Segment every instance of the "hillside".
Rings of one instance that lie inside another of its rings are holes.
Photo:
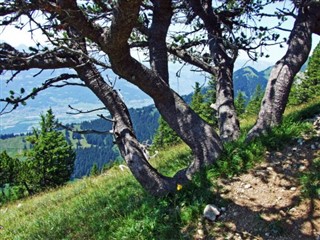
[[[80,178],[89,174],[92,167],[95,163],[101,170],[105,164],[111,163],[120,158],[119,152],[113,142],[113,138],[111,134],[85,134],[81,135],[70,131],[62,130],[64,133],[67,141],[72,144],[76,152],[76,158],[74,172],[71,178]],[[136,108],[130,108],[129,110],[137,137],[142,142],[148,142],[150,143],[158,126],[159,112],[155,109],[154,105],[144,107],[135,109]],[[8,134],[6,135],[0,135],[1,152],[5,150],[11,156],[21,158],[23,151],[29,147],[30,143],[26,142],[24,134],[17,136],[13,134]],[[94,120],[81,122],[76,124],[68,124],[67,126],[73,129],[88,130],[92,130],[104,132],[112,129],[112,123],[101,118],[100,118]]]
[[[32,126],[40,116],[34,116],[35,108],[47,111],[48,106],[53,105],[61,110],[54,112],[59,121],[65,122],[64,118],[60,119],[62,106],[67,104],[68,100],[72,105],[77,104],[84,105],[87,109],[93,104],[97,104],[97,99],[86,89],[71,87],[61,91],[54,89],[39,95],[38,101],[31,101],[28,106],[30,112],[26,112],[28,108],[14,112],[11,117],[1,116],[1,124],[0,126],[1,134],[7,134],[6,139],[0,139],[1,146],[1,150],[5,150],[12,156],[22,153],[24,149],[28,148],[28,143],[25,142],[23,136],[14,137],[8,133],[19,133],[24,132]],[[73,144],[76,152],[76,159],[74,172],[72,178],[80,178],[89,174],[92,167],[95,163],[101,170],[104,165],[119,159],[119,154],[117,150],[114,146],[112,136],[107,134],[102,135],[92,134],[80,135],[69,131],[65,132],[67,141]],[[142,142],[151,142],[158,126],[158,122],[159,114],[154,105],[150,105],[143,107],[129,109],[137,137]],[[248,100],[255,91],[257,84],[264,88],[266,84],[269,72],[269,68],[259,72],[253,68],[249,67],[245,67],[235,71],[234,76],[235,92],[244,91]],[[101,119],[92,119],[92,116],[85,116],[80,115],[77,120],[70,117],[78,123],[69,123],[68,126],[74,128],[78,128],[82,130],[88,130],[106,131],[111,129],[111,123]],[[135,89],[131,89],[129,85],[121,81],[117,83],[117,88],[121,88],[125,98],[133,102],[138,99],[144,99],[144,95],[139,91],[135,93]],[[26,90],[32,88],[32,81],[33,77],[37,72],[35,71],[25,76],[25,82],[24,87]],[[19,89],[19,81],[23,78],[21,76],[16,83],[15,81],[9,86],[13,89]],[[183,96],[186,102],[190,103],[192,98],[192,93]],[[44,71],[42,77],[48,78],[53,74],[49,71]],[[11,127],[7,126],[7,117]],[[40,81],[39,76],[34,79]],[[85,122],[78,119],[87,119]],[[61,101],[54,101],[59,98]],[[86,104],[82,101],[86,99]],[[201,90],[206,91],[205,87]],[[66,99],[64,102],[60,99]]]
[[[40,93],[35,100],[28,101],[26,106],[20,107],[12,113],[1,116],[0,134],[6,134],[27,132],[32,130],[32,126],[37,125],[40,113],[46,112],[50,106],[59,120],[65,124],[78,123],[85,121],[90,121],[97,118],[97,111],[89,114],[68,115],[66,112],[72,112],[68,105],[78,109],[87,110],[94,109],[102,106],[98,99],[86,88],[74,86],[68,86],[63,88],[52,88]],[[251,97],[258,83],[264,88],[266,84],[269,71],[264,70],[260,72],[250,67],[244,67],[234,72],[234,87],[236,95],[240,91],[245,92],[248,99]],[[51,78],[55,75],[71,71],[67,70],[56,70],[53,75],[52,71],[44,70],[40,76],[37,70],[33,70],[27,73],[21,73],[15,81],[11,81],[10,84],[1,86],[0,92],[1,98],[8,96],[10,90],[18,91],[23,87],[27,93],[34,87],[40,84],[43,79]],[[142,108],[146,106],[150,107],[152,102],[151,98],[131,84],[127,83],[126,81],[117,79],[112,73],[109,77],[115,85],[115,89],[120,93],[129,108]],[[185,96],[186,100],[191,100],[191,93],[196,81],[206,83],[202,76],[200,77],[191,72],[187,71],[181,76],[181,80],[176,80],[175,72],[170,72],[174,76],[171,84],[173,89]],[[4,78],[9,78],[9,72]],[[179,84],[179,81],[183,81],[183,84]],[[107,114],[105,111],[99,113]]]
[[[228,150],[228,154],[204,174],[197,175],[189,186],[184,186],[176,195],[162,198],[154,198],[146,194],[127,170],[122,171],[116,166],[97,177],[92,177],[70,183],[63,187],[0,207],[0,239],[13,239],[265,239],[269,240],[318,239],[320,234],[320,187],[319,183],[320,157],[320,125],[312,126],[320,112],[319,98],[312,103],[298,108],[292,108],[287,110],[283,126],[274,129],[267,137],[256,140],[253,144],[245,145],[240,142],[234,145],[236,147]],[[180,145],[161,151],[151,163],[163,173],[169,175],[187,164],[190,160],[190,152],[186,146]],[[222,212],[214,223],[202,218],[202,213],[206,204],[215,204]],[[234,166],[234,156],[240,156],[246,152],[245,156],[239,166]]]

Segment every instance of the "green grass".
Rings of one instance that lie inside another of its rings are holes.
[[[308,106],[310,110],[305,111],[306,106],[287,112],[283,125],[272,130],[267,137],[262,137],[249,144],[244,143],[244,134],[239,141],[226,145],[225,152],[216,164],[201,174],[197,174],[189,185],[183,187],[176,195],[159,198],[155,198],[146,193],[128,171],[122,172],[116,165],[101,176],[86,178],[70,183],[66,186],[1,206],[0,211],[0,224],[3,228],[0,232],[0,239],[10,240],[15,239],[115,239],[192,239],[203,210],[206,204],[219,201],[215,194],[216,187],[215,182],[218,177],[230,177],[248,170],[264,158],[265,149],[278,149],[281,143],[295,138],[304,131],[308,131],[310,125],[298,121],[308,118],[310,111],[320,111],[319,104],[315,102]],[[158,156],[150,163],[162,173],[171,176],[178,170],[187,166],[192,158],[190,149],[186,145],[181,144],[161,151]],[[309,195],[319,191],[318,159],[314,166],[315,171],[311,170],[306,175],[301,177],[303,188]]]
[[[195,210],[191,208],[183,209],[181,196],[188,191],[182,190],[180,196],[158,199],[148,195],[128,172],[122,172],[115,166],[105,174],[94,178],[86,178],[73,183],[59,189],[37,195],[37,196],[1,207],[0,225],[4,227],[0,232],[0,239],[180,239],[185,238],[180,230],[190,218],[186,216],[199,214],[200,207]],[[187,147],[175,147],[175,151],[168,153],[165,157],[180,164],[178,159],[184,159],[187,151]]]
[[[15,157],[22,154],[24,150],[24,145],[27,148],[31,145],[25,141],[23,136],[17,136],[13,138],[4,139],[0,139],[0,152],[6,150],[9,156],[14,157]]]
[[[320,198],[320,153],[318,153],[318,157],[314,159],[308,171],[301,174],[300,178],[300,182],[302,186],[302,191],[303,197],[310,198]]]

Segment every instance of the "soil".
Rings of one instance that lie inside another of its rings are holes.
[[[311,163],[315,158],[320,156],[320,136],[309,139],[305,136],[284,149],[280,151],[266,152],[266,161],[260,164],[253,169],[246,173],[228,180],[223,179],[219,181],[218,199],[214,204],[219,207],[221,214],[214,223],[203,219],[199,221],[194,239],[253,239],[278,240],[313,239],[320,240],[320,196],[311,199],[302,197],[301,188],[299,181],[299,177],[302,172],[308,171]]]

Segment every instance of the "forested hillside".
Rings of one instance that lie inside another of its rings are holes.
[[[103,134],[85,134],[81,135],[77,134],[73,134],[73,138],[77,138],[76,151],[76,156],[75,168],[73,176],[75,179],[89,174],[91,169],[94,164],[97,164],[98,168],[101,170],[105,164],[118,160],[122,161],[117,148],[114,144],[114,140],[112,134],[105,133]],[[159,113],[158,112],[153,105],[137,109],[130,108],[129,110],[133,123],[136,135],[140,141],[150,144],[153,138],[153,136],[158,126]],[[83,122],[79,125],[81,130],[94,130],[103,132],[112,130],[112,123],[101,118],[96,120]],[[81,139],[85,139],[88,146],[82,146],[80,142]]]
[[[80,178],[89,174],[92,167],[95,163],[100,170],[106,165],[116,160],[122,160],[116,147],[114,144],[112,135],[105,132],[112,130],[112,123],[99,117],[98,119],[74,124],[67,124],[68,127],[81,130],[93,130],[103,132],[103,134],[83,134],[73,133],[70,131],[64,131],[67,141],[75,146],[76,158],[74,172],[71,178]],[[153,138],[159,123],[159,113],[153,104],[142,108],[131,108],[129,109],[136,135],[140,142],[151,144]],[[246,67],[239,70],[234,73],[235,77],[234,83],[235,85],[235,92],[245,91],[246,95],[246,101],[249,101],[251,97],[254,93],[257,85],[266,86],[267,79],[269,71],[267,70],[259,72],[250,67]],[[19,137],[13,134],[5,134],[0,136],[1,147],[13,156],[21,152],[29,146],[23,139],[23,134]],[[193,92],[183,97],[187,103],[191,104]],[[207,89],[206,87],[201,87],[202,94],[206,93]]]

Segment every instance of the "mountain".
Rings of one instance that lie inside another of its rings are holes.
[[[266,85],[267,85],[268,77],[272,68],[273,67],[268,67],[268,68],[262,71],[258,71],[255,69],[251,67],[244,67],[234,72],[234,90],[236,97],[240,91],[244,93],[248,101],[252,95],[253,95],[255,91],[257,86],[260,85],[262,89],[265,89]]]
[[[1,116],[0,127],[0,134],[20,133],[31,131],[32,127],[36,126],[39,121],[39,115],[51,108],[58,119],[65,124],[68,123],[78,123],[87,120],[92,120],[97,118],[97,112],[93,112],[88,114],[83,114],[71,115],[65,113],[73,111],[67,106],[70,105],[74,108],[85,111],[102,107],[101,103],[93,93],[88,88],[77,86],[66,86],[62,88],[51,88],[39,93],[34,100],[28,100],[26,106],[19,106],[14,112],[7,114]],[[33,69],[26,72],[22,72],[17,75],[13,81],[10,80],[12,73],[8,72],[1,76],[0,85],[0,99],[8,97],[11,90],[20,94],[20,89],[24,89],[26,93],[30,92],[35,87],[39,87],[46,80],[57,76],[63,73],[74,73],[68,69],[54,70],[44,70],[42,71]],[[137,87],[118,77],[112,71],[102,74],[105,78],[114,88],[120,95],[129,108],[140,108],[149,105],[153,103],[152,99]],[[198,72],[192,71],[188,67],[184,67],[183,72],[181,67],[173,64],[170,69],[170,83],[172,88],[181,95],[188,94],[193,91],[193,86],[196,80],[205,85],[206,77]],[[0,111],[4,105],[0,101]],[[80,80],[75,79],[73,82],[80,83]],[[109,114],[104,112],[105,116]]]
[[[73,178],[80,178],[89,174],[92,167],[95,163],[101,170],[104,165],[116,160],[120,157],[119,153],[113,142],[112,134],[88,134],[82,135],[65,131],[67,141],[74,145],[76,152],[76,159]],[[33,101],[36,107],[43,109],[43,113],[48,109],[48,105],[54,103],[60,107],[65,104],[71,103],[74,106],[80,105],[87,109],[89,108],[90,104],[98,104],[98,101],[93,94],[89,94],[89,91],[85,88],[67,88],[63,91],[54,89],[52,91],[44,92],[44,96],[37,101]],[[136,135],[140,142],[151,142],[158,126],[159,113],[153,104],[137,108],[131,107],[129,110],[135,131]],[[248,100],[253,94],[258,84],[264,89],[272,67],[270,67],[262,71],[258,71],[251,67],[244,67],[234,72],[234,85],[235,93],[244,92]],[[98,120],[93,114],[94,120],[87,116],[79,116],[77,124],[72,118],[69,125],[84,130],[88,130],[107,131],[112,129],[111,122],[105,120],[100,118]],[[129,85],[123,84],[121,92],[125,98],[129,98],[134,101],[140,101],[145,96]],[[20,145],[15,141],[10,147],[16,147],[20,151],[27,147],[25,143],[21,139],[20,135]],[[187,103],[191,103],[192,93],[182,96]],[[12,138],[13,134],[5,135],[2,133],[3,138]],[[22,121],[26,126],[32,122]],[[20,130],[17,126],[13,124],[14,130]],[[28,115],[22,115],[21,118],[26,119]],[[80,121],[85,118],[87,121]],[[24,87],[29,87],[27,83]],[[61,121],[58,114],[57,118]],[[24,79],[28,79],[27,75]],[[1,144],[5,144],[4,140]],[[204,87],[203,91],[207,90]],[[23,126],[19,123],[18,126]]]

